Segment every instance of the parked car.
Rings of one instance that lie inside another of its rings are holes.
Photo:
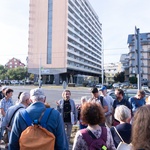
[[[4,83],[4,81],[0,80],[0,85],[3,85]]]
[[[4,84],[6,85],[10,85],[11,83],[12,82],[8,80],[4,80]]]
[[[131,85],[130,84],[129,82],[123,82],[125,83],[121,83],[120,86],[122,88],[127,88]]]
[[[25,85],[25,81],[21,80],[20,79],[19,84],[23,85],[24,83]]]
[[[10,83],[13,84],[18,84],[20,83],[16,80],[11,80]]]
[[[137,84],[133,84],[131,85],[133,89],[134,87],[136,89],[137,88]]]
[[[120,88],[121,83],[115,83],[111,86],[113,86],[113,88]]]
[[[32,84],[34,84],[34,81],[28,80],[26,80],[25,83],[29,85]]]
[[[95,87],[99,89],[103,88],[102,87],[102,84],[97,84]]]
[[[137,93],[137,89],[125,89],[123,90],[124,92],[124,97],[125,99],[129,99],[130,97],[134,97]],[[106,93],[114,99],[116,99],[115,90],[110,90],[112,91],[109,91]],[[150,96],[150,92],[146,90],[144,90],[146,95],[146,97]]]
[[[147,85],[143,85],[141,88],[144,90],[149,90],[149,87]]]

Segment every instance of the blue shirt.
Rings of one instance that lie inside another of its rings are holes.
[[[137,109],[138,108],[144,105],[145,105],[145,98],[139,99],[138,99],[135,97],[131,97],[130,99],[129,97],[129,102],[131,105],[132,111],[134,114]]]
[[[11,98],[7,100],[6,100],[5,96],[0,102],[0,108],[3,108],[5,113],[7,112],[5,111],[7,111],[9,107],[13,105],[12,99]]]
[[[64,126],[62,119],[59,112],[58,111],[53,109],[51,114],[49,118],[47,123],[47,127],[46,127],[48,131],[52,132],[55,136],[55,150],[68,150],[69,148],[66,135],[65,133]],[[24,130],[28,127],[27,126],[25,122],[19,112],[18,112],[15,117],[14,122],[12,129],[12,131],[10,135],[9,144],[9,150],[19,150],[19,139],[22,132]],[[44,103],[40,102],[36,102],[32,104],[26,109],[30,116],[32,120],[39,119],[39,118],[41,115],[41,114],[45,108],[45,107]]]
[[[3,109],[6,114],[6,110],[7,111],[9,107],[13,105],[13,102],[11,98],[7,100],[5,97],[0,101],[0,109]],[[1,116],[1,117],[2,122],[5,118],[5,116]]]
[[[121,101],[118,101],[116,98],[113,104],[113,106],[114,110],[117,106],[122,105],[124,105],[128,107],[130,109],[131,109],[131,105],[130,104],[126,99],[122,99]]]

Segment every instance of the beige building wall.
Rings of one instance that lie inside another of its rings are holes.
[[[48,34],[47,36],[48,30],[48,0],[38,0],[38,4],[36,0],[30,0],[30,6],[29,35],[29,41],[28,62],[28,67],[29,69],[42,67],[43,68],[66,68],[67,62],[66,63],[67,51],[67,9],[68,5],[67,0],[54,0],[53,2],[53,6],[52,35],[52,53],[51,51],[52,57],[51,55],[52,60],[51,64],[47,64],[47,48],[48,42],[47,44]]]

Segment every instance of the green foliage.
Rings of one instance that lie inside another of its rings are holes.
[[[17,80],[21,80],[25,78],[26,74],[26,70],[23,68],[16,68],[12,69],[9,69],[7,72],[7,76],[8,76],[10,80],[15,80],[13,79]]]
[[[0,65],[0,80],[5,80],[6,79],[6,75],[7,69],[5,69],[3,65]]]
[[[119,72],[115,74],[114,78],[115,82],[121,82],[121,83],[125,81],[125,73],[124,72],[120,72],[119,74]]]
[[[129,77],[129,79],[130,83],[135,84],[137,84],[137,77],[136,77],[132,76],[134,77]]]
[[[22,80],[26,77],[27,71],[27,69],[25,68],[18,68],[20,67],[16,68],[8,69],[4,68],[4,66],[0,65],[0,79],[3,80],[7,79],[10,80]]]
[[[30,80],[32,80],[33,82],[34,78],[34,74],[30,74],[29,79]]]

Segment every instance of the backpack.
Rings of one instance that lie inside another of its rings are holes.
[[[80,130],[81,134],[82,134],[83,138],[86,142],[89,150],[107,150],[106,144],[107,138],[107,131],[106,127],[101,127],[102,129],[102,133],[100,137],[98,138],[96,138],[94,134],[88,129],[87,128],[85,129]]]
[[[99,99],[103,108],[104,105],[103,102],[103,96],[99,96],[98,100]]]
[[[46,129],[47,122],[51,114],[53,109],[49,108],[47,108],[41,115],[39,119],[38,120],[34,120],[32,121],[29,115],[26,110],[21,111],[20,113],[22,117],[28,126],[21,134],[19,141],[20,149],[21,150],[54,150],[55,141],[55,137],[53,133],[52,133]]]

